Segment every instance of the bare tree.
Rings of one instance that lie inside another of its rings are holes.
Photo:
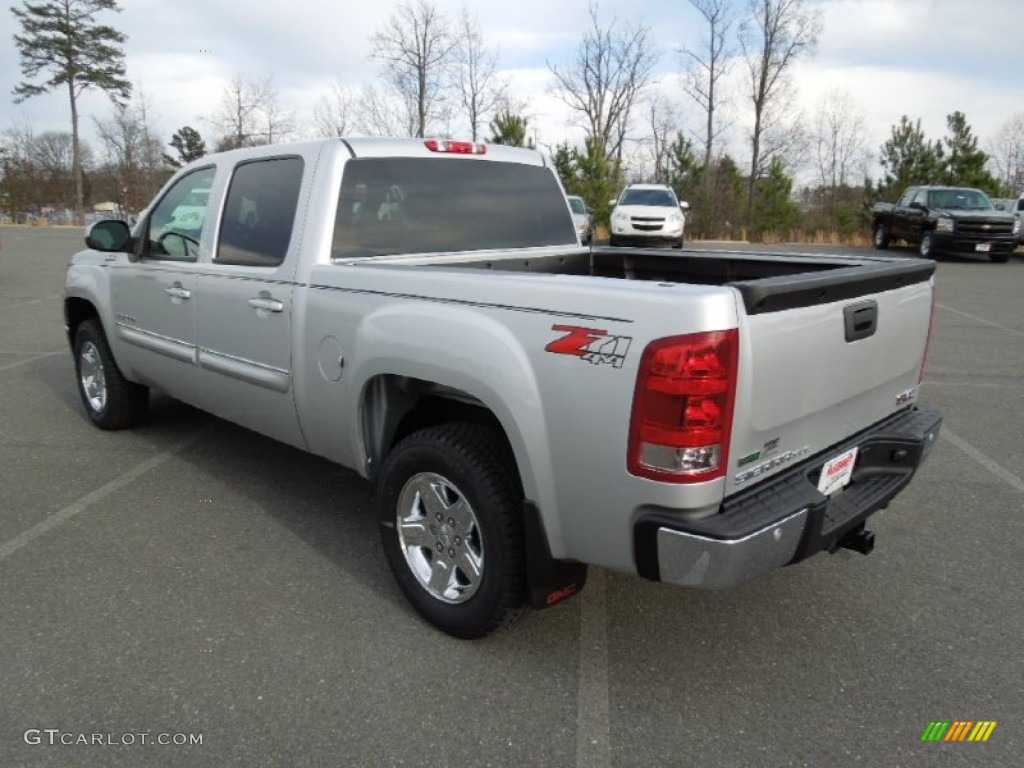
[[[735,22],[731,0],[688,0],[706,21],[708,35],[701,41],[699,49],[684,48],[683,52],[689,61],[689,66],[684,76],[683,89],[697,104],[705,116],[704,147],[704,169],[712,169],[713,145],[727,126],[723,125],[719,117],[719,110],[724,101],[722,79],[728,76],[734,51],[728,35]],[[712,183],[711,173],[707,173],[708,184]]]
[[[416,115],[414,95],[409,93],[399,93],[391,89],[379,88],[371,84],[364,84],[358,100],[356,129],[364,134],[379,136],[414,136],[416,132]]]
[[[800,57],[813,54],[822,27],[820,12],[806,8],[806,0],[749,0],[748,14],[741,24],[739,38],[749,75],[749,96],[754,109],[754,124],[751,136],[751,159],[747,201],[747,216],[749,221],[752,214],[756,181],[762,170],[763,140],[766,128],[765,119],[785,89],[789,69]]]
[[[262,79],[247,78],[241,74],[236,74],[223,90],[220,107],[207,121],[219,130],[221,135],[216,147],[217,151],[232,149],[264,143],[261,139],[262,130],[261,113],[275,93],[271,76]]]
[[[621,163],[624,143],[633,109],[649,84],[658,57],[649,38],[649,27],[632,25],[620,30],[614,21],[603,29],[598,18],[598,5],[590,4],[589,12],[591,25],[580,44],[574,63],[564,66],[547,65],[555,80],[553,91],[572,111],[579,114],[588,136],[599,140],[605,148],[606,159]]]
[[[650,158],[653,163],[653,175],[652,180],[656,183],[667,184],[671,183],[672,159],[672,144],[677,139],[678,127],[681,121],[679,111],[662,97],[657,97],[649,102],[647,114],[650,137],[649,149]]]
[[[162,143],[154,135],[149,121],[148,104],[143,96],[126,105],[114,105],[111,117],[102,121],[94,118],[97,133],[102,143],[110,171],[116,176],[120,193],[119,202],[125,210],[132,211],[140,209],[155,193],[161,181],[162,153]]]
[[[477,141],[481,124],[486,123],[490,115],[494,115],[506,100],[508,82],[498,76],[498,54],[486,48],[477,22],[470,17],[467,7],[463,5],[458,34],[458,44],[455,49],[456,82],[462,107],[469,122],[472,141]]]
[[[848,92],[844,90],[833,90],[827,94],[817,109],[814,133],[812,139],[817,174],[822,190],[827,196],[830,217],[834,218],[838,193],[854,179],[863,180],[867,161],[865,116],[853,102]]]
[[[387,81],[400,97],[402,103],[414,105],[414,135],[422,138],[433,121],[444,119],[443,104],[447,92],[453,53],[458,41],[447,22],[428,0],[403,0],[384,26],[371,37],[372,57],[384,62]]]
[[[989,147],[989,153],[996,175],[1009,193],[1014,195],[1024,193],[1024,113],[1017,113],[1008,119],[1001,127],[994,140]]]
[[[346,136],[355,129],[356,98],[351,90],[336,82],[331,85],[330,91],[319,99],[313,109],[313,121],[316,135],[322,137]]]

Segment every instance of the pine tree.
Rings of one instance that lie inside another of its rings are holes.
[[[786,235],[798,226],[800,219],[800,207],[791,199],[792,187],[792,180],[786,175],[783,161],[777,156],[772,159],[768,176],[756,182],[751,235],[752,239],[760,239],[767,234]]]
[[[23,34],[15,34],[14,39],[19,53],[21,72],[25,79],[13,89],[16,104],[64,85],[67,89],[72,118],[72,172],[74,177],[76,214],[80,224],[84,224],[84,197],[79,125],[78,100],[84,90],[95,88],[105,91],[116,104],[124,104],[130,96],[131,84],[125,77],[126,71],[122,47],[127,36],[112,27],[96,22],[96,15],[103,11],[120,11],[116,0],[42,0],[34,3],[26,0],[21,8],[12,7],[12,12],[21,24]],[[50,78],[41,83],[29,82],[44,72]]]
[[[507,109],[496,114],[490,125],[493,134],[490,142],[510,146],[534,148],[534,142],[527,137],[528,125],[528,118],[514,113]]]
[[[905,114],[897,126],[892,126],[890,139],[882,145],[880,161],[885,171],[883,183],[879,185],[878,191],[881,199],[893,199],[909,186],[940,182],[943,152],[941,142],[929,142],[921,129],[920,118],[913,124]]]
[[[986,168],[989,158],[987,154],[978,148],[978,140],[973,134],[964,114],[958,111],[947,116],[947,125],[948,133],[944,140],[947,154],[942,166],[943,181],[950,185],[982,188],[991,193],[997,192],[999,185],[997,181]]]
[[[177,151],[177,158],[165,153],[163,155],[164,161],[173,168],[179,168],[192,161],[207,155],[206,145],[198,131],[190,126],[183,126],[172,135],[169,145]]]

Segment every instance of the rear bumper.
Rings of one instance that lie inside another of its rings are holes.
[[[707,589],[725,589],[743,584],[777,568],[798,562],[822,550],[834,551],[843,536],[861,526],[872,513],[884,508],[908,483],[936,443],[943,419],[937,409],[916,405],[762,483],[729,497],[716,515],[697,521],[682,522],[668,511],[642,515],[634,526],[634,547],[638,574],[652,580]],[[824,462],[855,445],[859,449],[850,485],[828,498],[817,490],[817,484]]]

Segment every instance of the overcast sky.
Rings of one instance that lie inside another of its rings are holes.
[[[945,115],[962,110],[984,145],[1013,114],[1024,111],[1024,42],[1021,37],[1024,0],[817,0],[825,26],[815,57],[793,69],[799,106],[809,115],[829,90],[844,89],[865,117],[872,157],[902,114],[918,119],[930,139],[945,134]],[[190,123],[210,140],[214,131],[200,118],[214,113],[226,82],[236,73],[254,76],[273,74],[284,107],[293,110],[299,123],[310,123],[313,104],[336,81],[355,88],[378,77],[380,64],[370,59],[370,37],[396,8],[397,0],[353,3],[349,0],[295,0],[262,3],[257,0],[122,0],[123,12],[101,17],[129,35],[126,50],[129,79],[147,95],[165,141],[176,128]],[[496,49],[517,98],[528,100],[532,126],[542,147],[583,136],[559,101],[551,95],[549,65],[571,61],[588,21],[586,0],[517,0],[513,2],[468,2],[470,13],[478,19],[487,45]],[[679,49],[698,45],[705,32],[701,19],[686,0],[600,0],[600,20],[638,21],[648,26],[660,57],[657,73],[662,91],[677,96],[685,128],[699,128],[700,115],[671,80],[684,66]],[[59,91],[15,104],[10,94],[20,75],[15,47],[0,44],[1,130],[17,119],[30,120],[36,131],[70,129],[66,92]],[[749,103],[737,87],[732,99],[733,125],[727,136],[731,150],[744,163]],[[90,93],[83,102],[85,136],[93,136],[91,117],[108,117],[110,109],[106,96]],[[439,11],[455,20],[462,0],[434,0]],[[2,37],[10,42],[17,23],[8,10],[0,19]]]

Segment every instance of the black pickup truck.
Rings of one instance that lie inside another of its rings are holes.
[[[893,240],[917,245],[920,256],[929,258],[938,253],[985,254],[994,262],[1006,262],[1015,248],[1020,224],[1013,215],[996,210],[985,193],[978,189],[957,187],[918,186],[907,189],[896,204],[878,203],[872,207],[874,247],[885,250]]]

